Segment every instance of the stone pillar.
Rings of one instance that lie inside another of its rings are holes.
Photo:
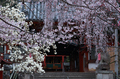
[[[113,71],[105,70],[102,70],[94,72],[96,73],[96,79],[115,79]]]
[[[25,73],[24,79],[30,79],[30,74],[29,73]]]
[[[34,74],[29,73],[25,73],[24,76],[24,78],[22,79],[34,79]]]

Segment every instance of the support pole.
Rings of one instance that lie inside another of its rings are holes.
[[[118,29],[115,29],[115,67],[116,79],[118,79]]]

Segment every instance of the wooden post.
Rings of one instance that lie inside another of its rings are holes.
[[[0,70],[0,79],[3,79],[3,70]],[[3,66],[3,64],[1,62],[0,65],[1,63],[0,68],[4,67]]]
[[[3,71],[0,71],[0,79],[3,79]]]
[[[46,55],[44,58],[44,67],[46,67]]]
[[[62,64],[61,68],[63,69],[64,57],[63,55],[62,57],[62,62],[61,66]]]
[[[24,79],[30,79],[30,73],[25,73]]]

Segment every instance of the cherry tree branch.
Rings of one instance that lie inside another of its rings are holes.
[[[98,18],[107,23],[110,25],[112,25],[112,28],[114,25],[115,28],[120,29],[120,28],[119,28],[113,24],[102,18],[98,15],[96,15]]]
[[[32,34],[29,32],[25,31],[18,27],[12,24],[11,24],[3,19],[3,18],[0,17],[0,21],[1,20],[7,24],[20,30],[26,33]]]
[[[87,5],[89,4],[86,4],[85,0],[84,3],[86,6],[77,5],[71,4],[64,0],[60,0],[63,2],[68,5],[76,7],[81,7],[86,8],[92,10],[96,10],[102,6],[97,6],[97,8],[91,8]]]
[[[108,1],[104,1],[107,3],[113,7],[114,7],[116,11],[120,13],[120,11],[117,11],[119,10]]]
[[[83,6],[71,4],[64,0],[60,0],[65,3],[66,3],[66,4],[71,6],[80,7],[88,8],[91,9],[87,6]]]

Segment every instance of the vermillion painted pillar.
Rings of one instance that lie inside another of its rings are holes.
[[[3,70],[0,70],[0,79],[3,79]],[[0,63],[1,65],[0,64],[0,69],[2,69],[3,65],[4,64]]]
[[[64,56],[62,56],[62,62],[61,66],[63,73],[64,71],[64,64],[63,66],[64,62]]]
[[[0,71],[0,79],[3,79],[3,71]]]
[[[61,65],[62,69],[63,69],[64,57],[64,56],[62,56],[62,65],[61,63],[62,67]]]
[[[44,56],[44,67],[46,67],[46,56]]]
[[[3,66],[2,60],[0,58],[0,79],[3,79],[3,70],[1,70]],[[3,54],[2,52],[0,56],[3,58]]]

